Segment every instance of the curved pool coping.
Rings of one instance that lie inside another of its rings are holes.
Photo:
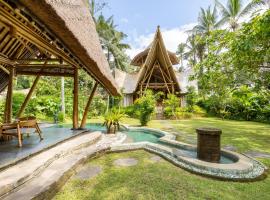
[[[130,143],[114,145],[111,147],[111,151],[124,151],[140,149],[144,149],[151,152],[158,154],[178,166],[191,172],[212,177],[229,180],[242,181],[246,181],[257,180],[265,177],[265,172],[268,168],[260,162],[254,159],[242,154],[227,150],[222,149],[221,154],[225,156],[230,158],[236,162],[227,164],[214,163],[206,162],[199,159],[176,155],[172,148],[164,146],[160,144],[156,144],[149,142],[138,142],[136,143]],[[176,136],[167,132],[152,128],[140,127],[133,127],[126,125],[122,125],[128,130],[135,130],[146,131],[157,135],[162,137],[159,139],[161,142],[188,150],[196,151],[197,147],[193,145],[181,142],[175,140]]]

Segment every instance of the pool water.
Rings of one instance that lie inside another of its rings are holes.
[[[151,131],[143,130],[124,130],[124,127],[121,131],[125,134],[127,135],[127,140],[126,138],[125,143],[145,142],[150,142],[160,144],[168,147],[173,149],[175,156],[180,156],[192,158],[196,158],[197,160],[197,154],[196,150],[191,150],[182,148],[178,146],[171,145],[166,143],[160,142],[159,139],[161,136],[155,134]],[[106,127],[101,124],[88,124],[87,123],[86,128],[92,131],[100,131],[104,132],[106,131]],[[223,156],[221,156],[220,163],[225,164],[235,163],[236,161],[230,158]],[[56,127],[60,127],[65,128],[72,126],[70,125],[59,125]]]
[[[132,142],[143,142],[145,141],[154,143],[158,143],[160,136],[155,135],[146,131],[138,130],[130,130],[128,131],[124,131],[123,133],[127,135],[127,140],[125,141]]]

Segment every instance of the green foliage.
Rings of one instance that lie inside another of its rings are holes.
[[[105,125],[107,129],[107,133],[113,133],[115,134],[118,129],[119,131],[120,125],[120,120],[126,115],[119,110],[114,108],[108,112],[104,115],[104,127]]]
[[[62,123],[65,121],[64,114],[63,112],[59,112],[58,114],[58,118],[57,116],[59,122]]]
[[[194,87],[191,86],[186,89],[188,89],[187,93],[186,97],[185,95],[187,105],[189,112],[193,112],[194,111],[193,109],[198,99],[198,96],[196,91]]]
[[[3,123],[3,119],[5,107],[5,101],[4,100],[0,100],[0,123]]]
[[[98,95],[94,96],[94,97],[90,106],[89,113],[89,117],[95,117],[100,116],[104,114],[106,110],[107,104],[106,100],[105,100],[101,97],[103,96]]]
[[[12,108],[13,109],[12,112],[13,116],[16,116],[18,113],[21,106],[25,99],[25,98],[27,96],[22,93],[15,92],[13,95]]]
[[[151,90],[147,90],[144,95],[136,100],[134,105],[136,110],[136,114],[138,117],[142,126],[146,126],[149,121],[150,121],[151,117],[155,110],[156,98],[152,91]]]
[[[176,118],[176,111],[178,107],[179,109],[180,103],[180,98],[173,94],[169,94],[167,99],[164,100],[164,112],[165,116],[171,118],[171,117]]]

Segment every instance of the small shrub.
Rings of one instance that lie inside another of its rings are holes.
[[[146,91],[144,95],[136,100],[134,105],[136,110],[136,114],[138,117],[142,126],[146,126],[149,121],[150,121],[152,113],[153,114],[155,110],[156,99],[155,96],[152,91],[148,90],[149,91]]]

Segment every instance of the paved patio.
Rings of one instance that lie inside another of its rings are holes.
[[[10,141],[0,143],[0,170],[6,167],[30,156],[41,151],[57,144],[69,138],[71,138],[83,132],[84,131],[75,131],[71,130],[68,126],[64,127],[51,124],[41,124],[42,135],[44,139],[41,141],[36,133],[30,133],[30,137],[24,136],[23,144],[22,148],[18,148],[18,141],[16,138]],[[34,130],[28,130],[31,132]]]

